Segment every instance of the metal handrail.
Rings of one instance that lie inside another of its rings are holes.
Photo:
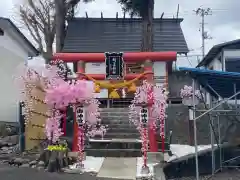
[[[240,94],[240,91],[236,93],[230,97],[221,101],[215,106],[207,111],[203,113],[197,117],[193,119],[195,121],[199,119],[205,115],[211,112],[223,104],[235,97]]]

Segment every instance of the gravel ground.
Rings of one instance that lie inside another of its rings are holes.
[[[5,165],[0,165],[0,179],[7,180],[20,180],[18,179],[25,180],[69,180],[74,180],[78,179],[85,180],[115,180],[117,179],[99,178],[98,178],[87,173],[83,174],[72,174],[60,173],[62,174],[54,173],[50,173],[42,171],[36,169],[24,168],[18,168],[12,167]]]

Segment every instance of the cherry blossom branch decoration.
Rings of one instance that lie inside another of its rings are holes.
[[[43,93],[46,93],[45,100],[49,108],[48,114],[50,117],[46,121],[45,128],[45,132],[48,139],[53,142],[57,142],[62,134],[60,124],[61,115],[59,111],[69,105],[77,103],[83,103],[86,107],[87,118],[87,122],[91,136],[93,136],[100,133],[98,132],[103,130],[102,135],[104,135],[106,131],[106,128],[101,126],[98,128],[96,128],[100,121],[99,114],[99,103],[95,98],[94,100],[93,91],[90,87],[86,81],[65,81],[63,78],[64,72],[64,68],[60,69],[56,66],[57,62],[53,65],[35,66],[30,67],[25,64],[21,64],[17,69],[14,77],[14,81],[19,91],[19,100],[24,102],[24,107],[25,123],[27,124],[31,116],[31,114],[34,110],[33,101],[34,99],[38,99],[38,97],[31,97],[35,88],[41,89]]]
[[[190,86],[185,85],[181,90],[180,92],[180,96],[183,98],[192,98],[194,93],[196,98],[197,97],[199,99],[201,99],[202,95],[201,97],[201,92],[199,90],[195,90],[195,92],[193,92],[193,88],[194,87]]]
[[[15,86],[19,93],[19,101],[24,103],[23,110],[23,114],[25,118],[25,125],[28,125],[31,115],[34,110],[34,100],[38,100],[41,101],[43,100],[38,98],[40,97],[36,97],[35,93],[32,91],[37,88],[44,93],[45,93],[45,89],[49,86],[54,84],[55,83],[60,80],[57,73],[57,68],[56,68],[52,66],[31,66],[31,67],[25,64],[20,64],[16,69],[15,73],[13,77]]]
[[[160,135],[164,141],[164,130],[166,114],[167,100],[167,96],[168,94],[166,90],[163,86],[154,86],[146,81],[143,81],[143,84],[139,87],[137,87],[137,88],[134,99],[131,104],[129,108],[129,118],[130,122],[134,124],[139,131],[141,136],[142,144],[142,150],[143,154],[145,154],[148,150],[148,143],[143,143],[147,141],[148,137],[146,132],[146,128],[143,128],[142,123],[140,119],[140,115],[141,109],[144,108],[140,105],[148,106],[148,111],[149,115],[152,115],[148,118],[151,123],[147,124],[153,125],[152,129],[156,129],[157,122],[159,121],[160,125]],[[144,155],[144,159],[145,158],[147,157]]]
[[[52,86],[46,89],[46,93],[45,102],[53,109],[62,109],[68,106],[68,105],[72,105],[75,110],[77,106],[80,105],[84,107],[84,124],[79,124],[78,131],[78,143],[79,159],[79,163],[83,168],[83,160],[84,140],[86,135],[90,137],[101,134],[103,138],[106,132],[106,126],[99,125],[101,120],[99,110],[99,101],[94,98],[94,91],[93,86],[90,85],[88,81],[82,80],[74,80],[72,81],[63,81],[60,83],[56,83],[55,86]]]
[[[140,116],[139,116],[141,109],[142,108],[138,105],[145,104],[143,103],[148,104],[150,99],[153,102],[149,108],[150,112],[152,115],[151,119],[153,119],[153,124],[155,124],[156,126],[157,121],[164,118],[165,120],[166,116],[165,110],[167,107],[167,103],[168,93],[164,87],[162,86],[154,86],[146,81],[143,81],[143,84],[137,88],[134,99],[129,107],[129,118],[130,122],[134,124],[138,130],[141,128]]]

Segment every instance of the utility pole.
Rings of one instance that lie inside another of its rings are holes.
[[[205,53],[205,40],[208,39],[212,39],[205,30],[205,16],[211,15],[212,12],[210,8],[205,9],[203,8],[199,8],[196,10],[193,11],[197,14],[195,15],[200,15],[201,17],[201,28],[202,44],[202,55],[204,59]]]

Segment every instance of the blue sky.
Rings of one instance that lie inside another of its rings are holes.
[[[200,24],[201,19],[193,11],[199,7],[210,8],[212,9],[212,15],[206,17],[206,22],[205,27],[212,39],[206,41],[206,52],[215,44],[216,44],[240,38],[240,25],[238,9],[240,6],[240,1],[234,0],[200,0],[169,0],[165,1],[161,0],[155,0],[155,17],[160,17],[164,11],[164,17],[171,17],[176,16],[177,7],[177,3],[181,2],[180,5],[180,10],[179,17],[185,18],[182,24],[182,28],[190,50],[189,57],[188,59],[184,58],[180,58],[177,63],[183,66],[192,66],[196,65],[197,61],[197,55],[201,55],[201,33],[199,30],[201,25]],[[119,12],[120,16],[122,15],[121,11],[121,7],[117,4],[115,0],[96,0],[93,3],[85,4],[80,3],[78,10],[78,16],[85,16],[85,12],[88,12],[89,17],[99,17],[102,10],[104,17],[115,17],[116,12]],[[6,1],[0,0],[0,16],[11,18],[13,21],[17,22],[18,17],[16,11],[16,5],[20,3],[25,0],[10,0]],[[30,37],[27,32],[23,30],[24,34],[28,37]]]

